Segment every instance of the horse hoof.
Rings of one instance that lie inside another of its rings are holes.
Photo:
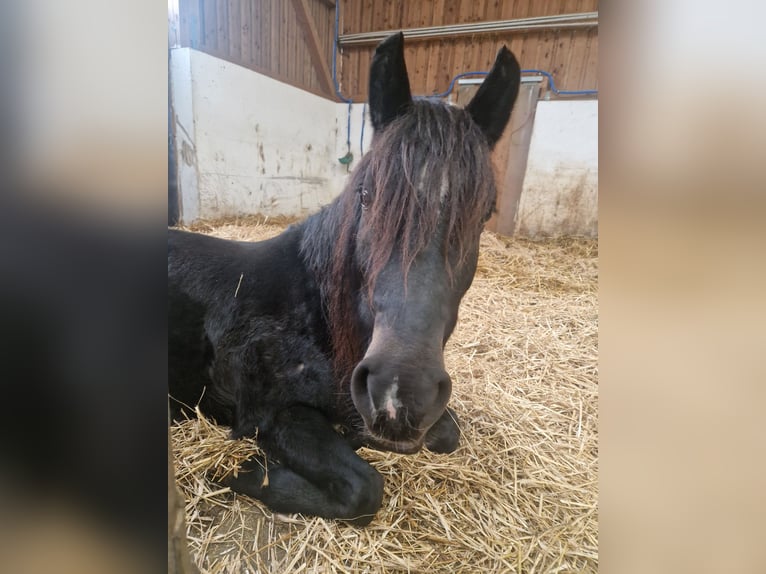
[[[426,435],[425,444],[430,451],[441,454],[447,454],[455,451],[459,445],[460,431],[457,420],[457,415],[449,407],[442,416],[429,430]]]

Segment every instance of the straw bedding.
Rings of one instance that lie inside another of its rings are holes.
[[[436,455],[426,451],[408,456],[362,449],[359,453],[384,475],[386,482],[384,504],[371,525],[362,529],[323,519],[275,515],[258,502],[220,488],[206,476],[233,468],[257,447],[253,441],[228,441],[227,430],[201,418],[172,426],[172,436],[178,483],[187,501],[188,537],[192,555],[203,572],[596,572],[598,567],[597,312],[597,241],[580,239],[533,242],[504,238],[485,231],[477,275],[462,304],[459,323],[445,350],[446,365],[454,381],[451,403],[461,420],[461,447],[450,455]],[[250,219],[199,225],[196,230],[227,238],[257,240],[279,233],[287,222]]]

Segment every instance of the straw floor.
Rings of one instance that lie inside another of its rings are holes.
[[[598,341],[597,268],[598,246],[595,240],[573,239],[533,242],[511,239],[484,232],[478,273],[462,304],[458,325],[445,350],[447,367],[454,381],[451,405],[460,417],[462,433],[460,448],[449,456],[424,452],[408,456],[362,449],[359,453],[384,475],[386,482],[384,503],[370,527],[357,528],[324,519],[275,515],[253,500],[221,489],[204,477],[212,469],[230,469],[256,447],[252,442],[227,440],[227,430],[202,419],[187,421],[171,428],[178,481],[187,502],[188,537],[192,555],[203,572],[426,572],[596,572],[598,567],[598,418],[597,347]],[[223,237],[256,240],[279,233],[286,223],[250,219],[197,226],[197,230]]]

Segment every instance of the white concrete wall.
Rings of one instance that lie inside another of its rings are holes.
[[[537,108],[524,182],[516,216],[515,234],[527,237],[563,236],[572,235],[597,237],[598,230],[598,102],[594,100],[568,101],[539,101]]]
[[[337,160],[346,154],[348,106],[309,93],[236,65],[188,48],[173,50],[171,60],[172,86],[175,111],[182,221],[187,224],[197,219],[251,214],[303,216],[318,209],[341,192],[348,170]],[[352,106],[351,119],[352,169],[359,162],[362,104]],[[368,145],[371,134],[368,121],[365,127],[365,139]]]
[[[250,214],[304,216],[315,211],[341,193],[349,172],[337,159],[347,154],[348,104],[334,102],[190,48],[173,49],[171,60],[172,88],[175,112],[182,222],[189,223],[197,219]],[[538,102],[525,179],[516,216],[515,233],[524,236],[597,235],[597,172],[598,166],[597,101],[559,101]],[[351,171],[360,160],[362,129],[364,151],[369,149],[373,131],[364,105],[351,105]]]

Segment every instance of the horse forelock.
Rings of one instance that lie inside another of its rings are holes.
[[[437,233],[444,238],[444,257],[451,277],[452,273],[447,256],[448,246],[456,249],[462,261],[469,242],[475,242],[494,206],[496,192],[487,145],[481,132],[463,109],[424,101],[415,101],[410,111],[395,120],[381,133],[376,135],[369,153],[363,157],[341,195],[323,219],[324,232],[335,235],[331,262],[314,262],[329,270],[321,280],[334,356],[335,371],[343,385],[347,382],[353,369],[363,355],[365,342],[359,327],[356,304],[358,291],[365,288],[371,293],[378,275],[397,249],[401,257],[405,285],[407,272],[418,253],[426,247]],[[369,254],[359,270],[355,254],[356,240],[361,234],[368,238]],[[364,225],[360,224],[363,211],[359,195],[363,189],[371,195],[371,202],[364,212]]]
[[[365,216],[365,232],[371,236],[369,257],[366,263],[366,282],[369,289],[373,288],[378,274],[389,260],[394,249],[400,250],[404,278],[418,253],[430,243],[437,232],[456,248],[462,260],[467,242],[475,239],[494,207],[496,191],[487,145],[481,132],[465,110],[454,106],[426,101],[416,101],[409,112],[398,118],[378,136],[369,155],[370,159],[365,181],[372,185],[373,200]]]

